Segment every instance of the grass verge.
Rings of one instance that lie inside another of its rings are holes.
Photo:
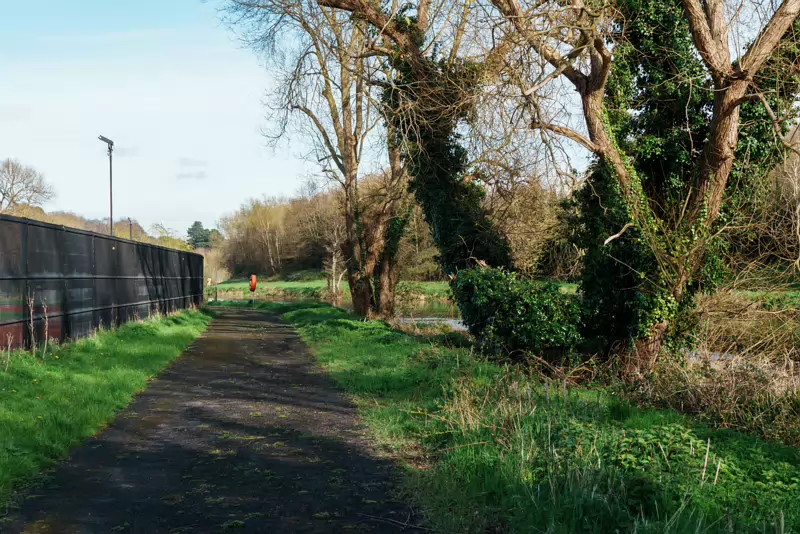
[[[208,325],[210,314],[188,310],[171,316],[126,324],[115,330],[100,332],[94,337],[53,347],[46,354],[34,356],[24,352],[14,352],[0,363],[0,507],[7,505],[14,490],[31,481],[42,470],[53,465],[68,454],[71,448],[86,438],[93,435],[112,419],[118,411],[128,405],[134,395],[144,389],[148,381],[179,355]]]
[[[270,281],[258,283],[258,294],[263,297],[277,298],[324,299],[327,288],[326,280],[308,280],[306,281]],[[398,298],[421,298],[448,299],[451,295],[448,282],[399,282],[397,288]],[[213,295],[217,288],[221,297],[242,293],[249,297],[249,281],[228,281],[206,290]],[[342,290],[345,295],[349,295],[348,283],[344,281],[342,285]]]
[[[326,299],[327,285],[326,280],[308,280],[306,281],[259,281],[257,294],[263,298],[294,300],[298,299],[313,300],[322,300]],[[417,282],[412,281],[400,281],[395,289],[398,302],[421,300],[432,300],[451,301],[453,296],[448,282],[442,281]],[[212,296],[218,293],[221,299],[228,298],[250,298],[249,281],[227,281],[213,287],[206,288],[207,295]],[[564,293],[574,294],[577,288],[577,284],[565,283],[558,283]],[[349,299],[348,283],[344,281],[341,287],[346,300]]]
[[[261,304],[296,327],[325,370],[356,400],[378,443],[423,462],[408,461],[407,493],[422,508],[433,527],[444,532],[550,532],[800,532],[800,451],[729,430],[714,430],[676,412],[638,409],[603,389],[566,388],[541,382],[514,368],[504,368],[478,360],[454,335],[417,336],[393,330],[383,322],[364,322],[343,311],[319,304]]]

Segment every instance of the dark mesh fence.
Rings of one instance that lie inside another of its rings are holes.
[[[4,346],[30,346],[33,339],[39,342],[46,337],[58,340],[73,339],[89,335],[99,327],[111,327],[158,312],[164,313],[201,304],[203,296],[203,257],[197,254],[138,243],[94,233],[19,218],[0,215],[0,342]]]

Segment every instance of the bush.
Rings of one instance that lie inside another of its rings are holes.
[[[556,284],[539,282],[502,269],[485,268],[460,271],[451,285],[465,324],[472,335],[476,337],[485,352],[503,356],[529,352],[540,354],[546,351],[560,351],[572,349],[582,339],[579,332],[580,310],[576,297],[562,293]]]

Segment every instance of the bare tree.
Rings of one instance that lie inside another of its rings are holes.
[[[322,263],[326,276],[328,294],[333,305],[340,305],[342,300],[341,285],[342,280],[347,273],[347,260],[343,253],[343,246],[345,238],[344,220],[341,216],[341,195],[320,188],[316,181],[310,180],[302,187],[300,200],[303,204],[298,210],[294,222],[298,227],[304,243],[319,243],[324,251]]]
[[[358,26],[364,24],[339,11],[322,7],[312,0],[262,0],[254,1],[230,0],[229,11],[233,22],[245,28],[249,43],[255,47],[268,52],[273,64],[282,71],[282,77],[270,98],[270,106],[278,126],[277,131],[269,132],[273,139],[283,138],[292,125],[311,142],[313,158],[320,164],[325,175],[340,185],[344,195],[343,209],[345,221],[343,247],[354,310],[359,315],[368,316],[376,306],[372,282],[386,245],[386,229],[393,217],[394,200],[387,197],[377,217],[368,220],[363,216],[366,210],[359,191],[361,164],[369,147],[367,137],[379,123],[371,81],[377,69],[377,62],[371,57],[372,37]]]
[[[55,194],[52,188],[46,183],[43,175],[32,167],[23,165],[19,161],[12,159],[5,159],[0,166],[0,213],[11,212],[22,207],[37,207],[54,198]]]

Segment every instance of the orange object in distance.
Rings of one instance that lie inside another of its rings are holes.
[[[257,285],[257,279],[256,275],[251,275],[250,278],[250,290],[251,292],[255,292]]]

